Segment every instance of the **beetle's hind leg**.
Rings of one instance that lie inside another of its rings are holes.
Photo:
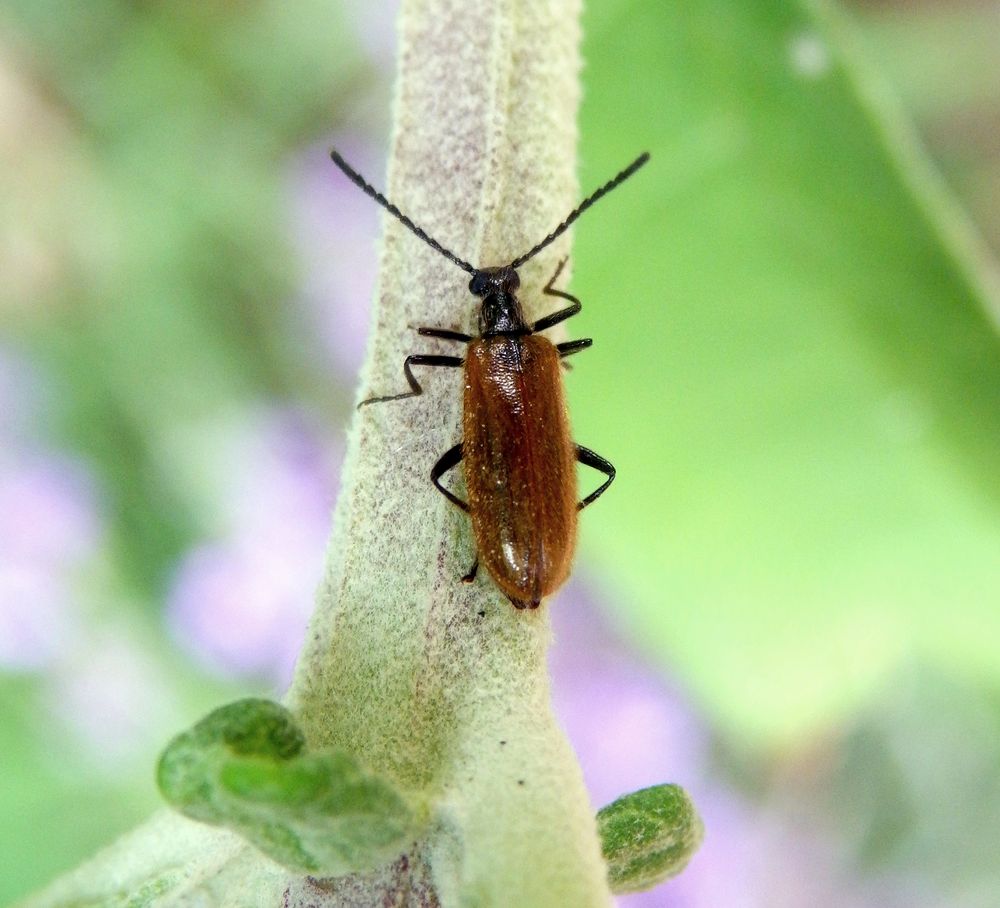
[[[401,394],[369,398],[362,401],[358,404],[358,409],[368,404],[398,400],[418,396],[423,393],[423,389],[412,373],[411,367],[415,365],[421,365],[443,367],[461,367],[464,363],[464,359],[460,357],[424,354],[415,354],[405,357],[403,371],[411,390]]]
[[[442,485],[439,481],[443,474],[456,466],[461,462],[463,455],[463,446],[461,442],[443,454],[433,468],[431,474],[431,479],[436,488],[458,507],[467,512],[470,510],[467,502],[463,501]],[[461,582],[467,584],[473,583],[477,575],[479,564],[478,554],[471,567],[466,574],[461,577]]]
[[[580,445],[576,445],[576,458],[580,463],[593,468],[603,473],[608,477],[604,483],[593,492],[587,496],[577,505],[577,509],[581,510],[597,499],[608,488],[615,478],[616,472],[615,468],[610,462],[593,451]]]

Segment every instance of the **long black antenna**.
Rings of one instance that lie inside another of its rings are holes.
[[[374,188],[356,171],[349,165],[334,148],[330,153],[333,161],[355,185],[381,205],[416,235],[437,251],[467,272],[476,275],[477,269],[467,262],[461,259],[443,246],[419,227],[396,206]]]
[[[597,201],[627,179],[648,162],[650,156],[648,152],[644,152],[626,168],[583,201],[573,212],[539,243],[527,252],[511,262],[510,268],[517,269],[551,243],[569,228],[576,219]]]

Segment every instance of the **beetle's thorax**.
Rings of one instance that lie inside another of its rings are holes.
[[[487,337],[499,335],[521,335],[530,333],[530,328],[526,322],[516,292],[521,285],[516,270],[508,266],[484,268],[475,272],[469,285],[469,291],[482,299],[479,321],[480,336]]]

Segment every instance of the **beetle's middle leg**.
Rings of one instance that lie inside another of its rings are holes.
[[[460,442],[442,455],[431,470],[431,481],[440,492],[453,503],[464,511],[469,512],[469,504],[463,501],[439,482],[442,475],[459,464],[463,457],[463,444]]]
[[[615,468],[610,462],[593,451],[580,445],[576,445],[576,458],[580,463],[598,470],[608,477],[604,483],[593,492],[587,496],[577,505],[577,509],[581,510],[593,502],[608,488],[615,478],[616,472]]]

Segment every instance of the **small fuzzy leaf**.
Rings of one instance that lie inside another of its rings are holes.
[[[173,740],[164,753],[158,768],[158,784],[168,802],[190,818],[233,829],[278,862],[290,868],[333,876],[369,869],[396,855],[415,826],[412,808],[389,782],[362,769],[350,755],[336,752],[306,753],[304,739],[288,710],[267,700],[248,699],[224,706]]]
[[[689,796],[677,785],[664,784],[643,789],[623,796],[600,810],[597,815],[598,827],[612,891],[617,894],[646,890],[677,874],[683,869],[699,846],[703,836],[703,825]]]

